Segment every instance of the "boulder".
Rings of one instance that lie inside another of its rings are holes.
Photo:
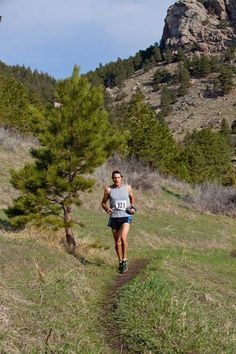
[[[231,44],[236,44],[236,0],[178,0],[175,4],[169,7],[166,18],[161,43],[162,48],[174,51],[180,48],[184,48],[187,52],[191,52],[195,51],[209,53],[216,53],[226,49]]]

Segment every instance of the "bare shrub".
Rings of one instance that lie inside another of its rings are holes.
[[[20,135],[19,133],[11,131],[10,129],[6,129],[2,127],[0,127],[0,147],[1,147],[6,150],[15,152],[16,151],[20,148],[27,150],[31,148],[32,147],[37,145],[37,140],[33,137]]]
[[[205,183],[195,187],[193,194],[185,197],[185,201],[192,204],[196,208],[201,211],[206,211],[210,212],[214,214],[224,214],[230,216],[236,216],[236,189],[232,187],[224,187],[216,184],[210,183]]]
[[[132,157],[123,159],[118,156],[114,156],[113,158],[109,160],[109,164],[113,169],[119,169],[122,173],[124,177],[125,182],[129,184],[133,187],[137,189],[144,190],[152,190],[156,192],[160,192],[161,188],[160,187],[160,179],[162,178],[158,171],[151,172],[148,166],[142,162],[138,161]]]
[[[166,176],[161,176],[160,179],[160,185],[162,189],[170,189],[170,188],[176,191],[180,194],[182,194],[182,197],[183,199],[186,194],[188,195],[192,193],[193,193],[193,186],[190,184],[184,181],[179,180],[175,177],[171,176],[164,177]]]
[[[94,178],[94,177],[99,181],[104,184],[109,184],[111,180],[111,167],[110,169],[107,163],[106,163],[99,167],[98,167],[92,175],[88,175],[88,177]]]

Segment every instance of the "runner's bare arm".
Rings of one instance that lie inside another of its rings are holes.
[[[131,205],[134,205],[135,203],[135,197],[131,186],[129,185],[128,184],[129,197]]]
[[[101,203],[102,208],[109,214],[110,214],[114,211],[109,207],[107,206],[107,202],[109,198],[110,191],[110,187],[105,187],[104,191],[104,195]]]

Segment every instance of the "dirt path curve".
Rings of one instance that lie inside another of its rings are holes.
[[[104,331],[110,348],[117,352],[122,354],[131,353],[120,336],[118,336],[118,330],[115,323],[111,321],[111,315],[112,311],[116,308],[117,304],[117,292],[120,288],[133,279],[144,269],[147,264],[147,260],[137,260],[129,264],[129,268],[127,272],[123,274],[118,274],[113,284],[109,290],[106,298],[106,302],[103,308],[103,315]]]

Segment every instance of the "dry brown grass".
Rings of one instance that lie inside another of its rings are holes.
[[[45,244],[50,247],[59,249],[63,249],[63,241],[62,243],[63,238],[65,238],[64,232],[63,230],[55,231],[51,231],[47,229],[39,228],[29,227],[19,231],[7,231],[3,229],[1,229],[1,234],[9,238],[17,238],[24,239],[35,240],[40,243]]]

